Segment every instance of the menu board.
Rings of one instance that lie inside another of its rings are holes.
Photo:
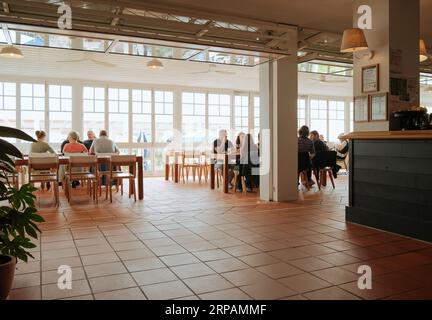
[[[370,95],[370,120],[373,121],[386,121],[388,118],[387,106],[388,104],[388,96],[387,92],[382,94]]]
[[[379,91],[379,65],[378,64],[374,65],[365,67],[362,68],[362,92],[365,93],[375,92]]]
[[[369,120],[369,101],[368,96],[361,96],[359,97],[354,97],[354,122],[368,122]]]

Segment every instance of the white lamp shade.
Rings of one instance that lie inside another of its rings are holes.
[[[342,41],[341,47],[340,51],[343,53],[347,53],[364,50],[368,49],[368,46],[363,30],[358,28],[354,28],[352,29],[348,29],[344,31]]]
[[[426,61],[428,59],[428,55],[426,47],[424,40],[420,39],[420,44],[419,42],[420,48],[420,54],[419,58],[420,62]]]
[[[23,58],[23,55],[20,49],[16,47],[9,45],[11,46],[7,46],[1,49],[0,53],[0,57],[11,58]]]
[[[161,61],[157,59],[153,59],[151,60],[147,63],[147,67],[151,69],[163,69],[164,67]]]

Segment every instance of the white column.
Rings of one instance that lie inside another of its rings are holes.
[[[297,183],[298,179],[297,170],[297,106],[298,90],[297,51],[297,31],[293,31],[289,40],[291,48],[291,54],[274,62],[264,64],[260,66],[260,86],[261,114],[260,118],[262,131],[261,144],[261,155],[269,155],[268,169],[265,160],[261,168],[260,187],[260,199],[270,201],[289,201],[296,200],[298,195]]]

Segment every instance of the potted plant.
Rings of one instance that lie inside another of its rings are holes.
[[[11,157],[23,158],[21,152],[12,144],[5,140],[0,138],[0,300],[6,299],[12,285],[17,259],[28,262],[28,257],[34,257],[26,250],[37,247],[32,241],[32,238],[37,239],[39,230],[37,224],[44,221],[42,217],[36,214],[37,210],[35,206],[35,197],[32,193],[37,189],[29,184],[24,185],[19,189],[9,182],[9,175],[16,174],[14,162]],[[18,129],[0,126],[0,137],[13,138],[29,141],[35,141],[30,136]]]

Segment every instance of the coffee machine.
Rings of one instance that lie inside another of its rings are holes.
[[[418,130],[428,130],[432,129],[432,114],[429,115],[425,109],[418,109],[416,110],[406,110],[393,112],[390,116],[390,131]]]

